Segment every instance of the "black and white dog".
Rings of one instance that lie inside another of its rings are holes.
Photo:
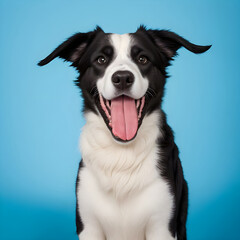
[[[184,177],[177,147],[175,143],[172,131],[167,123],[165,114],[161,108],[165,82],[167,77],[166,70],[179,48],[183,47],[194,53],[202,53],[208,50],[211,46],[201,46],[193,44],[176,34],[165,30],[148,30],[142,25],[138,30],[134,33],[119,35],[120,34],[105,33],[99,26],[93,31],[86,33],[77,33],[58,46],[49,56],[39,62],[40,67],[47,64],[55,58],[59,57],[71,62],[80,75],[75,83],[80,87],[84,101],[84,111],[86,122],[81,137],[80,146],[82,157],[79,168],[76,187],[77,203],[76,216],[77,232],[81,240],[186,240],[186,225],[188,202],[188,188]]]

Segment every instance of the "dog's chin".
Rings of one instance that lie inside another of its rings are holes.
[[[110,131],[114,140],[120,144],[124,144],[129,143],[135,139],[137,135],[139,129],[141,125],[146,112],[146,106],[147,104],[145,96],[139,99],[135,99],[127,96],[126,95],[122,95],[110,100],[106,100],[100,93],[95,98],[95,102],[98,109],[107,127]]]

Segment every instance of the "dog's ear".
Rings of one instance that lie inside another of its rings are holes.
[[[211,46],[211,45],[204,46],[198,45],[196,45],[188,41],[182,37],[173,32],[166,30],[154,30],[150,29],[148,30],[143,26],[139,26],[141,27],[137,30],[140,31],[146,31],[147,33],[150,37],[155,43],[165,54],[170,60],[177,54],[177,50],[181,47],[183,47],[192,52],[197,54],[202,53],[208,50]]]
[[[97,26],[95,30],[90,32],[84,33],[78,33],[72,36],[65,41],[60,45],[50,54],[45,58],[38,63],[39,67],[47,64],[57,57],[59,57],[65,60],[65,61],[69,61],[73,63],[74,66],[74,62],[78,61],[80,59],[87,47],[91,42],[94,38],[97,33],[100,32],[104,32],[101,28]]]

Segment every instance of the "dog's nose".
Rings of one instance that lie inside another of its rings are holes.
[[[115,87],[119,89],[123,90],[127,89],[131,87],[134,81],[134,74],[129,71],[116,71],[112,76],[112,82]]]

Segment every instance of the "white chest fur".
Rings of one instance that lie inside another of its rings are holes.
[[[85,166],[80,172],[80,182],[78,190],[78,199],[80,215],[83,221],[84,229],[80,236],[80,240],[134,240],[132,239],[142,240],[173,239],[168,230],[168,224],[171,217],[173,206],[173,201],[166,181],[162,179],[157,169],[157,160],[159,157],[156,141],[160,134],[158,124],[159,116],[157,112],[145,117],[136,138],[131,142],[127,144],[119,144],[114,140],[102,119],[93,113],[87,113],[86,118],[87,122],[83,129],[80,146],[83,159]]]

